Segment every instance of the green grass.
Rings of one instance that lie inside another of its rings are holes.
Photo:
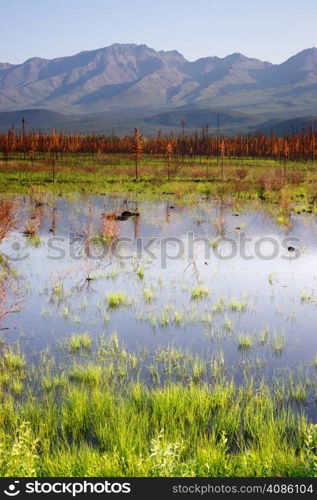
[[[107,294],[107,299],[108,307],[111,309],[116,309],[122,306],[128,305],[129,301],[127,296],[125,292],[111,292]]]
[[[242,335],[238,337],[238,345],[241,350],[249,349],[252,347],[253,343],[252,339],[248,336],[246,335]]]
[[[292,398],[298,402],[304,402],[307,400],[308,394],[308,389],[306,384],[300,381],[298,381],[292,386],[291,387],[290,394]]]
[[[102,340],[96,359],[93,355],[88,365],[76,362],[67,367],[57,368],[47,356],[40,365],[22,365],[27,374],[24,382],[15,378],[11,388],[4,386],[0,394],[0,476],[62,476],[243,476],[312,476],[317,474],[317,427],[310,424],[303,411],[297,411],[287,404],[293,398],[299,405],[304,405],[307,395],[307,386],[299,380],[291,379],[271,388],[263,381],[256,382],[250,377],[240,385],[236,385],[231,377],[224,374],[224,360],[221,353],[209,363],[199,357],[171,348],[162,348],[153,356],[137,355],[145,362],[141,371],[148,370],[153,382],[149,385],[142,381],[135,356],[122,348],[116,334]],[[0,365],[0,375],[7,373],[5,365]]]
[[[270,335],[269,327],[266,326],[260,333],[259,336],[260,344],[263,345],[267,344],[269,340],[269,333]]]
[[[4,369],[8,371],[8,372],[19,373],[24,369],[26,362],[23,355],[19,351],[15,352],[10,348],[11,349],[6,350],[2,357],[0,357],[0,369]]]
[[[209,293],[209,290],[207,286],[203,285],[199,285],[192,289],[191,294],[191,299],[195,300],[200,299],[202,299],[208,297]]]
[[[30,236],[28,241],[29,241],[30,244],[36,248],[40,246],[41,242],[39,235],[35,234],[34,234]]]
[[[65,346],[68,352],[72,353],[76,353],[82,350],[88,351],[91,350],[92,346],[92,340],[88,333],[83,333],[85,334],[77,335],[72,335],[68,341],[66,341],[66,345]]]
[[[61,301],[63,298],[64,293],[63,288],[63,284],[59,282],[55,284],[54,283],[53,289],[52,289],[54,297]]]
[[[136,269],[138,270],[136,270],[138,278],[141,280],[144,278],[144,269],[140,267],[138,268]]]
[[[224,328],[228,331],[232,331],[233,329],[233,325],[231,319],[227,317],[225,317],[224,320]]]
[[[137,183],[134,178],[134,161],[130,155],[110,154],[101,161],[95,154],[75,154],[66,156],[55,161],[55,181],[52,183],[52,165],[38,158],[31,169],[29,160],[24,161],[22,156],[7,163],[0,160],[0,190],[8,194],[27,194],[36,186],[39,195],[57,190],[72,197],[77,192],[94,193],[140,193],[144,199],[155,196],[161,199],[168,193],[183,197],[184,202],[191,204],[198,197],[209,197],[229,196],[239,200],[259,200],[278,203],[274,210],[274,215],[278,224],[288,228],[290,223],[289,210],[296,209],[299,203],[303,206],[309,206],[314,214],[317,210],[316,203],[311,203],[311,194],[317,179],[316,165],[308,162],[290,162],[288,167],[289,173],[300,172],[303,176],[299,183],[291,181],[291,177],[277,185],[273,182],[267,182],[268,175],[274,181],[283,165],[281,162],[268,159],[254,158],[226,158],[225,170],[226,174],[225,183],[221,178],[220,171],[215,158],[208,159],[198,156],[195,161],[187,157],[169,181],[166,176],[166,159],[144,155],[140,163],[140,176]],[[247,182],[241,183],[235,174],[242,163],[247,171]],[[205,168],[208,163],[208,177]],[[211,243],[215,249],[217,243]],[[297,195],[304,195],[300,199]]]
[[[242,300],[232,299],[229,304],[229,308],[234,312],[244,312],[246,311],[248,307],[248,303],[246,300]]]
[[[146,288],[143,289],[143,294],[144,300],[147,304],[148,303],[152,302],[156,298],[154,293],[152,289]]]
[[[301,302],[308,303],[317,303],[317,299],[312,295],[307,293],[308,292],[302,291],[300,294],[300,296]]]
[[[273,345],[274,351],[278,354],[280,354],[283,350],[285,347],[286,342],[285,337],[283,333],[279,334],[275,334],[273,338]]]

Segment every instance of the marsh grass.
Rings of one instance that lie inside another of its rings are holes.
[[[41,242],[40,236],[37,234],[33,234],[29,237],[28,241],[33,247],[38,248],[40,246]]]
[[[267,326],[260,332],[259,336],[259,340],[261,345],[264,345],[268,343],[269,341],[269,337],[270,331],[268,326]]]
[[[215,355],[210,364],[199,357],[173,348],[159,348],[154,358],[141,356],[153,383],[148,385],[141,381],[139,370],[131,371],[131,356],[120,343],[116,334],[102,340],[97,358],[91,359],[87,365],[76,362],[63,370],[56,369],[47,356],[43,360],[44,369],[23,365],[28,372],[26,389],[17,379],[11,396],[0,393],[0,472],[2,476],[17,474],[22,476],[177,476],[295,476],[315,474],[317,427],[310,425],[303,412],[297,412],[286,405],[289,397],[295,398],[299,405],[304,403],[306,395],[301,384],[294,379],[288,392],[285,386],[276,384],[272,389],[263,381],[256,383],[251,377],[241,385],[236,385],[231,377],[224,374],[224,360],[222,352]],[[208,373],[211,368],[213,375],[212,382]]]
[[[226,311],[238,313],[243,313],[247,311],[250,307],[250,304],[248,300],[244,298],[242,299],[233,298],[231,299],[227,299],[227,300],[223,297],[219,297],[216,302],[212,305],[211,311],[214,313],[218,314],[222,313]]]
[[[14,351],[11,347],[5,351],[3,355],[0,359],[0,369],[4,369],[12,373],[21,373],[25,367],[26,363],[24,356],[19,351],[19,350]]]
[[[142,267],[138,267],[136,271],[137,275],[140,280],[143,280],[144,276],[144,269]]]
[[[300,294],[300,298],[301,302],[305,303],[316,304],[317,304],[317,298],[313,296],[314,295],[308,293],[304,291],[303,290]]]
[[[225,330],[229,331],[229,332],[233,330],[233,325],[232,321],[229,317],[225,317],[224,320],[224,326]]]
[[[148,303],[152,302],[156,298],[153,290],[149,288],[144,288],[143,290],[143,294],[144,300],[147,304]]]
[[[229,308],[234,312],[244,312],[246,311],[248,307],[248,303],[246,300],[242,300],[232,299],[229,303]]]
[[[115,309],[120,308],[120,307],[129,305],[130,302],[126,293],[124,292],[109,292],[106,297],[109,309]]]
[[[76,353],[80,351],[81,350],[86,351],[90,351],[92,348],[92,340],[88,333],[84,333],[84,334],[73,335],[66,341],[65,346],[66,350],[70,353]]]
[[[239,336],[238,337],[238,346],[240,350],[246,350],[251,349],[251,348],[253,345],[253,341],[251,337],[247,335],[241,335]]]
[[[286,343],[286,341],[284,333],[275,333],[273,337],[273,348],[275,353],[277,354],[281,354],[285,347]]]
[[[54,284],[52,288],[53,296],[57,298],[60,301],[62,301],[64,296],[64,289],[63,284],[62,282],[58,282]]]
[[[291,384],[290,389],[290,397],[297,401],[298,402],[304,402],[307,400],[308,394],[308,388],[306,383],[302,381],[298,380],[297,382]]]
[[[205,285],[199,285],[192,289],[191,294],[191,299],[193,300],[197,300],[202,299],[208,297],[209,294],[209,290],[207,286]]]

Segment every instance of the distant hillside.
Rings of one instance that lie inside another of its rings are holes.
[[[201,129],[207,126],[210,132],[213,133],[217,132],[219,122],[220,132],[229,131],[242,132],[247,130],[259,122],[259,118],[254,117],[254,116],[241,113],[218,110],[175,110],[169,112],[161,113],[153,116],[146,119],[145,122],[157,125],[159,127],[168,127],[172,129],[179,128],[182,126],[182,120],[184,120],[186,129]]]
[[[25,119],[25,123],[29,130],[44,130],[42,131],[50,130],[56,126],[57,123],[60,128],[68,121],[68,117],[60,113],[48,110],[42,109],[36,110],[25,110],[6,112],[0,112],[0,130],[4,130],[6,131],[12,126],[18,131],[21,126],[21,122],[23,117]]]
[[[146,135],[156,135],[159,130],[168,134],[172,130],[176,133],[180,133],[182,129],[182,120],[185,120],[185,127],[186,133],[191,133],[195,130],[200,130],[208,125],[208,131],[210,135],[216,135],[218,126],[218,114],[220,133],[229,135],[261,132],[267,135],[274,133],[278,135],[297,133],[303,129],[307,130],[311,127],[317,127],[317,116],[298,117],[286,120],[277,119],[266,121],[255,116],[234,112],[224,112],[220,110],[179,110],[163,113],[148,117],[131,114],[127,115],[105,113],[77,115],[67,115],[43,109],[31,110],[0,112],[0,132],[6,132],[13,126],[18,133],[20,131],[22,117],[25,119],[25,128],[26,132],[34,131],[49,132],[54,128],[58,131],[62,129],[66,133],[85,133],[116,134],[121,135],[133,133],[135,126],[139,127],[142,133]]]
[[[25,128],[26,132],[34,131],[47,132],[51,132],[53,128],[58,131],[62,129],[65,133],[82,133],[86,134],[93,133],[99,133],[110,134],[115,133],[120,135],[125,134],[132,134],[135,126],[140,127],[143,133],[156,133],[158,128],[156,125],[148,125],[143,121],[143,117],[141,113],[136,116],[125,113],[123,117],[119,112],[115,115],[111,113],[103,113],[76,115],[67,115],[43,109],[35,110],[31,109],[18,111],[0,112],[0,132],[6,132],[13,126],[17,132],[20,130],[22,117],[25,121]]]
[[[125,113],[133,110],[148,116],[176,109],[219,109],[246,114],[251,114],[269,119],[279,116],[285,119],[295,116],[317,113],[317,49],[313,48],[302,51],[281,64],[276,65],[247,57],[237,53],[222,58],[211,56],[190,63],[177,51],[156,51],[144,45],[128,44],[114,44],[108,47],[50,60],[35,57],[17,65],[0,62],[0,111],[9,111],[23,109],[47,109],[65,114]]]
[[[269,135],[272,133],[281,136],[285,134],[295,134],[299,133],[304,130],[306,131],[310,129],[310,128],[317,129],[317,115],[313,116],[298,117],[286,120],[273,120],[267,121],[261,124],[256,127],[256,131],[264,133],[265,135]]]

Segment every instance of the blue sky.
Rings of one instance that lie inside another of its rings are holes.
[[[115,42],[124,43],[143,43],[157,50],[169,50],[176,49],[190,60],[210,55],[217,55],[221,57],[234,52],[241,52],[248,56],[279,63],[301,50],[317,45],[317,0],[115,0],[0,0],[0,62],[20,63],[33,56],[51,58],[74,54],[83,50],[89,50],[109,45]]]

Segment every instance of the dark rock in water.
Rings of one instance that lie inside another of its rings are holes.
[[[232,216],[238,217],[239,215],[239,213],[233,213]]]
[[[295,248],[291,246],[289,246],[288,249],[289,252],[295,252]]]
[[[136,212],[125,211],[124,210],[121,214],[122,217],[138,216],[140,214]]]
[[[173,209],[176,207],[172,205],[168,208]]]
[[[122,215],[117,216],[116,220],[124,221],[131,217],[136,216],[140,216],[140,213],[138,212],[123,211],[121,214]]]
[[[138,212],[123,211],[121,214],[122,215],[117,215],[114,213],[109,213],[105,212],[102,214],[102,218],[107,218],[105,219],[111,220],[124,221],[131,217],[136,216],[140,216],[140,213]]]

